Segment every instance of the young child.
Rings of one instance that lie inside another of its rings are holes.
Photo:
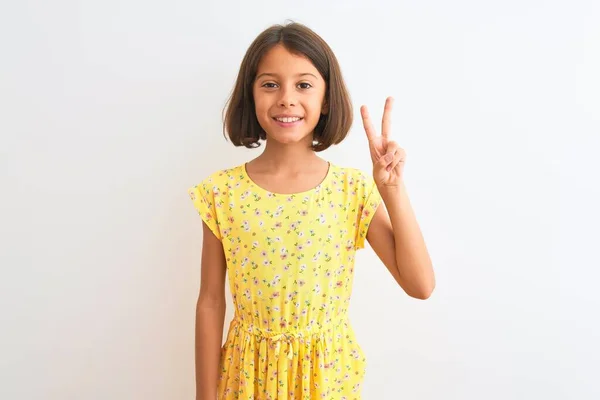
[[[214,173],[188,191],[203,221],[203,242],[200,291],[197,307],[196,338],[197,400],[246,399],[260,400],[359,399],[366,361],[348,320],[348,308],[351,294],[356,250],[362,248],[366,239],[407,295],[421,299],[429,297],[435,285],[431,262],[402,180],[405,152],[390,137],[391,97],[386,102],[381,135],[376,135],[365,106],[361,110],[373,165],[372,177],[356,169],[338,166],[319,157],[315,154],[343,141],[352,125],[352,106],[335,56],[323,39],[302,24],[292,23],[284,26],[275,25],[261,33],[247,49],[225,116],[225,128],[232,143],[237,146],[256,147],[265,140],[264,152],[250,162]],[[235,310],[225,344],[221,347],[225,307],[224,288],[227,271]]]

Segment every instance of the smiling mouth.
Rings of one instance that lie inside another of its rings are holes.
[[[303,118],[284,118],[280,119],[276,118],[273,118],[274,121],[279,127],[284,128],[292,128],[297,126],[302,122]]]
[[[292,123],[297,122],[303,119],[302,117],[298,117],[280,118],[276,118],[274,117],[273,119],[278,122],[283,123]]]

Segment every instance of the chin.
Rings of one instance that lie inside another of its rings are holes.
[[[277,133],[273,135],[268,135],[271,139],[279,143],[284,144],[291,144],[303,142],[308,140],[311,135],[307,134],[291,133],[287,134],[283,133]]]
[[[270,133],[266,135],[273,140],[283,144],[291,144],[298,143],[306,141],[312,143],[312,130],[305,132],[306,127],[303,129],[296,129],[282,128],[278,126],[270,126]]]

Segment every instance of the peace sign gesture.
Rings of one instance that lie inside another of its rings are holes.
[[[372,123],[366,106],[361,106],[361,114],[365,131],[368,139],[370,153],[373,164],[373,177],[378,188],[398,186],[402,183],[403,171],[406,155],[405,151],[395,142],[390,140],[391,128],[391,113],[393,101],[393,97],[388,97],[385,104],[382,122],[382,126],[381,135],[377,135]]]

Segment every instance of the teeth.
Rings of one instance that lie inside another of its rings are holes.
[[[301,119],[302,118],[294,117],[292,118],[276,118],[278,121],[288,123],[297,121]]]

